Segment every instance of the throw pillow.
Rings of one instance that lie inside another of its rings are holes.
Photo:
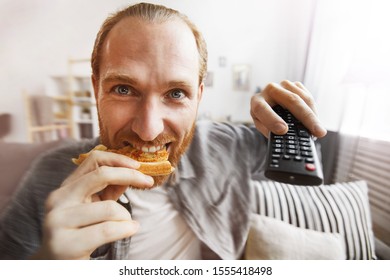
[[[362,181],[339,183],[331,185],[313,186],[299,186],[291,185],[270,181],[253,181],[255,193],[256,213],[261,215],[275,218],[283,221],[300,228],[309,229],[327,233],[339,233],[344,237],[345,241],[347,259],[376,259],[374,244],[374,237],[372,229],[371,216],[369,208],[368,195],[368,188],[366,182]]]
[[[254,260],[258,259],[267,260],[323,260],[325,259],[340,260],[346,259],[345,244],[344,238],[341,234],[333,233],[327,233],[311,230],[299,228],[277,219],[259,215],[253,214],[251,218],[251,225],[246,247],[244,258],[248,260]]]

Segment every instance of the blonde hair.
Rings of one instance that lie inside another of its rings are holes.
[[[124,18],[131,17],[136,17],[152,23],[162,23],[172,19],[180,19],[188,25],[194,35],[199,55],[199,85],[205,77],[207,69],[207,59],[208,55],[205,41],[201,33],[194,24],[190,21],[188,17],[177,11],[164,6],[147,3],[140,3],[128,7],[125,9],[121,10],[107,18],[101,27],[97,35],[92,53],[91,62],[92,72],[96,79],[99,79],[99,69],[100,65],[102,48],[106,38],[113,27]]]

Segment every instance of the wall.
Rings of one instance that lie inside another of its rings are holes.
[[[188,15],[203,32],[209,48],[209,70],[214,73],[214,87],[207,87],[200,110],[200,115],[220,119],[230,116],[233,121],[246,121],[250,119],[249,110],[249,100],[258,85],[262,87],[271,82],[278,82],[283,79],[302,80],[306,55],[308,35],[312,13],[312,0],[276,0],[272,1],[262,0],[251,0],[229,1],[219,0],[207,1],[186,0],[150,1],[160,3],[179,10]],[[68,58],[84,58],[90,56],[95,36],[102,22],[108,14],[134,1],[76,0],[65,1],[37,0],[33,1],[25,0],[0,0],[0,62],[0,94],[1,98],[0,113],[12,113],[12,131],[5,141],[26,141],[23,104],[21,93],[24,89],[31,94],[43,93],[45,89],[45,83],[50,75],[66,74],[66,63]],[[234,91],[232,84],[232,66],[236,64],[249,64],[251,68],[251,85],[248,91]],[[222,68],[219,64],[220,57],[226,58],[226,66]]]

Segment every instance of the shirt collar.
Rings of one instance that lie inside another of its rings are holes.
[[[186,179],[196,178],[194,167],[191,162],[187,154],[185,154],[187,153],[183,154],[176,169],[173,174],[172,174],[168,180],[168,185],[175,185],[179,184],[181,179],[185,180]]]

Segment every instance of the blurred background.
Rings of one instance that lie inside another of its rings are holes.
[[[252,0],[230,1],[161,0],[151,2],[163,4],[181,11],[189,16],[202,31],[208,44],[209,54],[209,77],[199,117],[236,122],[250,122],[249,101],[251,96],[270,82],[279,82],[284,79],[303,82],[310,90],[317,101],[320,117],[328,129],[390,141],[389,79],[390,73],[389,4],[386,0],[331,1],[317,0]],[[97,126],[87,127],[88,119],[95,121],[93,109],[88,107],[90,93],[89,82],[90,71],[89,60],[96,34],[101,24],[108,14],[137,1],[119,0],[114,1],[96,0],[34,0],[0,0],[0,62],[0,112],[7,123],[1,136],[4,141],[26,142],[30,140],[28,125],[50,125],[54,122],[64,124],[69,119],[73,137],[97,135]],[[29,98],[34,107],[30,113],[26,105],[26,97],[39,95],[39,102],[36,97]],[[55,97],[54,102],[40,95]],[[58,135],[62,137],[70,135],[64,131]],[[78,103],[68,110],[67,104]],[[49,108],[50,102],[55,107],[54,111]],[[78,133],[79,129],[85,129],[84,134]]]
[[[209,56],[208,77],[198,118],[237,123],[250,124],[249,104],[251,96],[271,82],[279,82],[284,79],[303,82],[312,93],[317,103],[319,116],[329,131],[328,140],[333,148],[333,156],[325,162],[332,167],[333,181],[363,179],[370,182],[372,204],[375,208],[374,217],[384,231],[383,235],[389,240],[390,224],[390,59],[390,2],[385,0],[248,0],[232,1],[161,0],[149,2],[166,5],[183,12],[200,28],[208,44]],[[120,0],[111,1],[101,0],[0,0],[0,142],[46,142],[66,138],[90,138],[98,135],[96,111],[91,88],[89,60],[96,34],[103,21],[110,13],[138,1]]]

